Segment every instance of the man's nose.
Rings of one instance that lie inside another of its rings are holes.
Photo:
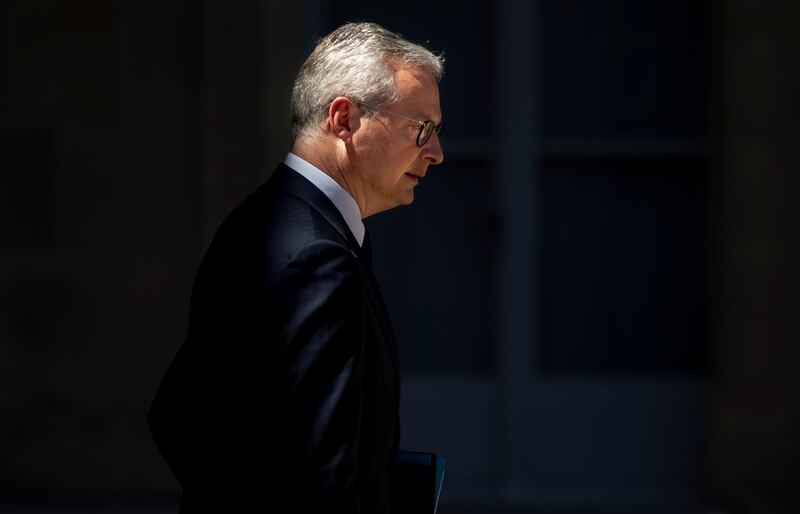
[[[435,131],[422,148],[422,158],[432,165],[438,165],[442,163],[444,159],[443,152],[438,135]]]

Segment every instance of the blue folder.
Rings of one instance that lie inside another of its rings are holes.
[[[393,479],[393,512],[400,514],[435,514],[438,507],[446,466],[446,459],[434,453],[405,450],[401,449],[397,454]]]

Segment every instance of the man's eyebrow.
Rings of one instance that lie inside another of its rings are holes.
[[[441,123],[441,115],[440,113],[439,122],[435,121],[435,117],[420,113],[418,116],[420,121],[424,121],[428,120],[432,121],[437,124]]]

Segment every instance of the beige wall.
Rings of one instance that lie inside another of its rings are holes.
[[[800,162],[800,31],[800,5],[794,2],[737,0],[721,2],[719,53],[719,155],[717,175],[713,183],[716,249],[713,259],[715,276],[715,316],[716,338],[713,360],[715,364],[708,435],[709,447],[709,475],[714,492],[733,507],[746,507],[749,513],[790,513],[800,508],[800,335],[800,243],[800,205],[798,201]]]

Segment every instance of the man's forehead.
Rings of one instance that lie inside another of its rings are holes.
[[[409,66],[403,66],[395,69],[395,82],[401,99],[398,103],[416,112],[407,113],[427,118],[436,119],[441,118],[438,85],[431,73],[421,68]]]
[[[428,88],[432,87],[438,90],[436,81],[429,71],[422,68],[409,65],[400,65],[393,68],[395,82],[399,87],[402,85],[413,88]]]

